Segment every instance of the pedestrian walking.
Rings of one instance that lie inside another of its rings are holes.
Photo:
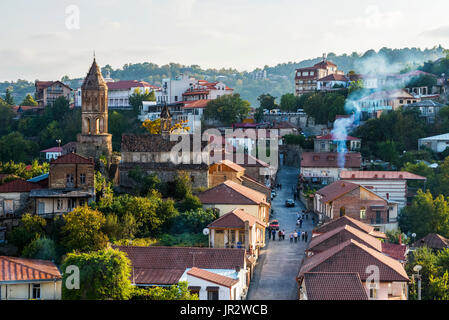
[[[293,239],[294,237],[293,233],[290,233],[290,242],[293,243]]]
[[[301,218],[299,221],[299,228],[302,228],[303,221]]]
[[[282,239],[282,232],[280,229],[278,232],[278,240],[281,241]]]
[[[302,239],[301,238],[302,233],[299,229],[298,234],[298,239]]]
[[[305,235],[305,242],[309,241],[308,240],[308,234],[306,230]]]
[[[285,229],[283,229],[282,232],[282,240],[285,240]]]
[[[305,237],[305,233],[302,233],[302,237],[301,240],[304,241]]]
[[[308,220],[308,214],[306,214],[306,220]]]
[[[272,231],[272,239],[275,240],[276,231],[274,228]]]
[[[298,235],[298,234],[295,229],[294,235],[293,233],[295,243],[297,243]]]

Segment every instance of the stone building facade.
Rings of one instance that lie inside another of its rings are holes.
[[[82,93],[82,132],[78,135],[77,140],[78,141],[76,150],[80,155],[93,158],[97,161],[102,155],[110,159],[112,152],[112,135],[108,133],[108,88],[106,83],[102,76],[100,69],[94,59],[91,67],[81,87]]]

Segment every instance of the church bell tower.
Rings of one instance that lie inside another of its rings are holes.
[[[77,138],[77,153],[84,156],[94,158],[97,163],[99,159],[103,154],[110,162],[112,151],[112,135],[108,133],[108,88],[94,57],[92,65],[81,87],[82,95],[82,131]]]

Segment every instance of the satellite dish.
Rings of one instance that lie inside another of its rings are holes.
[[[203,234],[205,235],[209,235],[209,231],[210,232],[208,228],[204,228],[203,230]]]

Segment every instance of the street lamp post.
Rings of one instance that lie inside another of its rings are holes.
[[[421,276],[419,272],[422,270],[422,266],[420,265],[416,265],[413,269],[417,274],[416,273],[416,278],[418,282],[418,300],[421,300]]]

